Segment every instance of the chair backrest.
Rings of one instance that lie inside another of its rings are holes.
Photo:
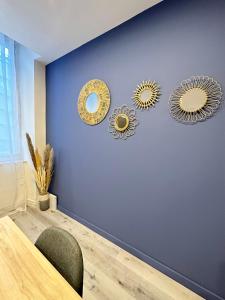
[[[43,231],[37,240],[35,245],[42,253],[52,264],[61,274],[76,291],[82,297],[83,285],[83,262],[82,253],[79,245],[75,238],[68,232],[60,228],[56,227],[50,227]]]

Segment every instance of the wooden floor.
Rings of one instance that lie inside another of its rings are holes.
[[[182,286],[143,262],[102,237],[86,227],[62,213],[57,211],[53,211],[41,212],[30,207],[26,212],[21,212],[11,215],[12,220],[16,223],[33,243],[42,231],[46,228],[53,225],[63,228],[70,232],[78,241],[81,247],[83,253],[85,270],[84,275],[84,293],[83,298],[86,300],[128,300],[136,299],[141,300],[167,300],[175,299],[179,300],[194,299],[203,299]]]

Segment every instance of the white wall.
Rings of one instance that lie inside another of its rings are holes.
[[[45,65],[39,62],[40,61],[35,61],[34,66],[34,97],[35,109],[34,113],[35,123],[35,144],[41,152],[43,152],[46,144],[46,91],[45,70]]]
[[[16,49],[17,57],[16,61],[17,65],[18,79],[18,87],[19,97],[21,105],[21,116],[22,138],[24,157],[25,160],[29,160],[30,156],[27,147],[25,135],[27,131],[30,135],[35,146],[39,148],[42,152],[44,149],[46,142],[46,97],[45,74],[45,65],[35,59],[39,58],[35,53],[23,46],[17,43]]]

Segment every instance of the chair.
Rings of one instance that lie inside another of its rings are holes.
[[[43,231],[36,241],[35,245],[40,251],[51,263],[61,274],[82,298],[83,286],[83,262],[82,253],[79,245],[75,238],[68,232],[60,228],[56,227],[50,227]]]

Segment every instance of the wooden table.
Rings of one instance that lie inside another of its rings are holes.
[[[69,300],[78,300],[82,299],[59,273],[41,253],[28,239],[20,230],[12,220],[8,217],[4,217],[0,219],[0,299],[3,300],[51,300],[58,300],[62,299]]]

